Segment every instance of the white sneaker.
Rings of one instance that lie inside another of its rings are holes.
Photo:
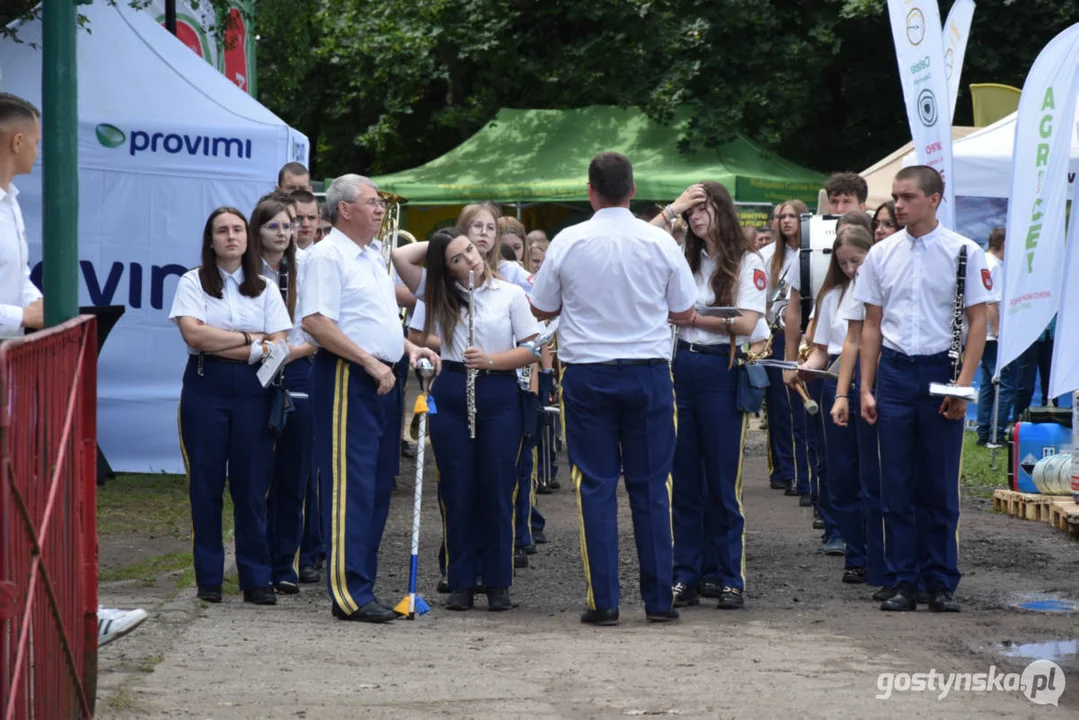
[[[129,611],[99,607],[98,612],[98,648],[102,647],[110,642],[131,632],[144,622],[148,616],[145,610],[139,609]]]

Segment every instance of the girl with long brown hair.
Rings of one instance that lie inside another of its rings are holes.
[[[181,444],[188,476],[192,514],[194,564],[198,598],[208,602],[221,603],[224,562],[222,539],[222,498],[227,474],[234,506],[237,567],[245,601],[261,605],[276,603],[266,532],[266,495],[273,464],[273,438],[269,425],[271,395],[263,388],[256,374],[260,361],[271,352],[271,344],[284,338],[292,324],[281,295],[258,275],[259,249],[249,238],[247,221],[237,209],[223,206],[208,217],[202,239],[202,266],[181,276],[170,313],[188,346],[189,359],[183,380],[179,414]]]
[[[673,466],[672,510],[674,543],[674,606],[699,605],[700,585],[714,579],[720,582],[719,608],[742,608],[745,583],[744,550],[745,522],[742,504],[742,459],[748,414],[739,409],[736,348],[748,341],[766,308],[766,269],[761,258],[745,239],[731,196],[723,184],[707,181],[690,187],[653,222],[670,225],[673,218],[683,214],[688,227],[683,249],[697,284],[697,313],[690,325],[681,327],[672,369],[676,399],[678,433]],[[737,307],[743,314],[738,318],[710,316],[705,307]],[[718,578],[705,578],[705,558],[716,558]]]
[[[826,505],[845,544],[846,565],[842,578],[844,583],[857,584],[866,583],[866,519],[862,503],[861,467],[857,432],[853,425],[840,425],[830,416],[824,419],[824,450],[826,454],[827,482],[821,484],[820,492],[828,495],[820,500],[822,508]],[[833,246],[829,267],[816,301],[816,324],[810,357],[802,364],[802,368],[822,370],[837,360],[842,352],[847,332],[847,322],[843,315],[853,302],[853,278],[872,245],[871,233],[863,227],[848,225],[839,230]],[[853,398],[854,407],[859,407],[856,391],[852,391],[850,381],[840,387],[836,380],[825,379],[822,386],[822,407],[832,407],[837,398]]]
[[[295,594],[299,592],[298,582],[319,582],[319,573],[312,566],[302,565],[299,572],[293,567],[304,528],[304,504],[311,473],[313,434],[309,396],[312,361],[315,349],[307,340],[296,312],[302,272],[296,241],[296,230],[288,205],[272,197],[257,204],[249,222],[249,243],[261,251],[261,274],[284,301],[293,324],[286,338],[291,352],[280,380],[293,399],[294,411],[288,414],[286,423],[275,444],[275,462],[267,499],[267,534],[270,551],[274,587],[280,594]]]
[[[784,384],[782,370],[768,368],[769,385],[766,391],[770,480],[772,488],[785,490],[787,495],[799,496],[801,506],[811,506],[811,483],[805,412],[801,401],[791,397],[791,392]],[[771,302],[780,283],[786,284],[785,278],[789,269],[797,260],[801,243],[800,216],[808,211],[805,203],[795,198],[777,205],[776,218],[777,236],[775,242],[763,248],[760,253],[768,269],[767,293],[769,301],[768,322],[772,330],[772,358],[783,360],[788,352],[784,331],[778,327],[781,302]]]
[[[517,487],[517,462],[522,435],[521,399],[515,370],[534,361],[531,351],[517,346],[539,332],[524,291],[495,275],[469,236],[450,228],[434,233],[427,243],[415,243],[395,250],[391,257],[400,276],[413,292],[424,295],[422,337],[439,336],[443,371],[430,392],[439,411],[431,417],[430,436],[439,471],[439,496],[443,510],[445,555],[450,593],[446,608],[466,611],[473,606],[473,588],[479,571],[485,585],[489,610],[509,610],[512,606],[509,593],[514,567],[514,494]],[[477,373],[474,389],[475,437],[470,439],[466,380],[470,371]],[[474,281],[473,308],[469,308],[468,280],[471,272]],[[474,329],[474,345],[469,344],[469,323]]]

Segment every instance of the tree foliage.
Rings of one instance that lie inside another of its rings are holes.
[[[642,108],[657,121],[669,121],[676,107],[689,106],[694,120],[681,142],[684,149],[711,147],[740,132],[789,159],[823,171],[863,168],[909,139],[885,2],[881,0],[534,0],[255,0],[259,100],[311,139],[316,178],[351,171],[375,174],[409,168],[439,156],[481,128],[501,108],[567,108],[599,103]],[[1079,18],[1079,0],[1005,0],[978,3],[955,124],[969,124],[972,114],[965,86],[972,82],[1000,82],[1020,87],[1037,53],[1056,34]],[[35,0],[12,0],[15,10],[0,10],[0,24],[30,9]],[[942,18],[953,3],[941,2]]]

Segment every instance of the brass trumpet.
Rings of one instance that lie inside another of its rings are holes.
[[[400,207],[407,203],[407,199],[402,196],[379,189],[378,194],[385,204],[385,210],[377,237],[381,244],[381,253],[388,272],[392,275],[391,252],[397,247],[400,230]]]
[[[819,404],[810,397],[804,383],[800,379],[795,382],[794,388],[802,399],[804,404],[805,410],[809,415],[817,415],[819,412]],[[811,352],[811,347],[807,339],[804,337],[799,347],[797,358],[799,364],[805,363],[808,359]]]

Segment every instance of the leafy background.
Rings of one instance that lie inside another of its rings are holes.
[[[501,108],[566,108],[594,104],[639,106],[660,122],[670,118],[676,106],[689,106],[695,119],[681,142],[684,149],[711,147],[739,131],[787,158],[823,172],[863,168],[910,139],[884,0],[401,0],[256,0],[254,28],[258,36],[258,99],[312,140],[314,177],[331,177],[344,171],[379,174],[413,167],[443,154],[479,129]],[[1079,0],[982,0],[976,9],[954,124],[971,124],[968,83],[995,82],[1020,86],[1037,53],[1054,35],[1079,19]],[[33,11],[33,1],[7,0],[0,8],[0,26]],[[939,7],[944,18],[952,3],[946,0]]]

